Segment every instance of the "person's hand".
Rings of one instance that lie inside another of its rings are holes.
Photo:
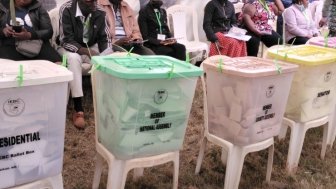
[[[27,40],[31,39],[31,33],[29,32],[24,28],[22,28],[22,31],[18,33],[17,32],[13,32],[12,36],[17,39],[22,40]]]
[[[310,38],[314,37],[311,35],[307,35],[306,38],[310,39]]]
[[[3,29],[3,32],[6,38],[7,37],[12,37],[14,33],[13,29],[11,28],[13,27],[7,26]]]
[[[327,21],[327,18],[326,17],[322,17],[320,21],[319,22],[319,26],[321,27],[325,25],[326,25]]]
[[[120,46],[122,45],[126,45],[129,44],[129,43],[132,39],[128,37],[125,37],[121,38],[113,43]]]
[[[224,48],[220,43],[219,41],[215,41],[216,48],[217,47],[220,49]]]
[[[176,39],[172,38],[168,38],[168,39],[161,41],[160,44],[167,45],[175,44],[177,42]]]

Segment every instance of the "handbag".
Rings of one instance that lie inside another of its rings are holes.
[[[39,39],[37,40],[17,40],[16,43],[16,48],[17,52],[18,52],[23,55],[27,57],[32,58],[38,55],[40,52],[43,42],[43,41]]]

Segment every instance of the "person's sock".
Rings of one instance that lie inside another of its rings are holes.
[[[78,112],[83,112],[84,111],[82,105],[82,97],[75,97],[74,99],[73,97],[74,107],[75,111]]]

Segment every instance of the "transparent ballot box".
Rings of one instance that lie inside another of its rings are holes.
[[[128,159],[138,157],[143,157],[173,151],[179,150],[182,146],[198,76],[202,75],[202,70],[190,64],[171,58],[163,56],[153,56],[133,57],[129,56],[121,57],[116,57],[106,56],[104,57],[94,57],[95,70],[93,73],[93,84],[95,96],[95,111],[98,134],[98,140],[119,159]]]
[[[300,46],[286,47],[281,47],[269,50],[267,56],[272,59],[277,59],[292,63],[299,65],[299,69],[294,77],[286,109],[285,116],[297,122],[306,122],[328,115],[334,107],[335,103],[335,95],[336,79],[335,75],[336,71],[336,49],[321,47],[313,45],[298,45]]]
[[[230,58],[226,57],[217,56],[214,58],[208,58],[203,62],[204,70],[206,73],[206,80],[209,126],[209,132],[219,137],[238,145],[246,145],[261,141],[273,137],[279,133],[293,75],[298,66],[281,62],[275,62],[259,58],[253,57]]]
[[[309,44],[314,45],[320,46],[323,47],[336,48],[336,37],[329,37],[326,39],[323,37],[314,37],[310,39],[309,40]]]
[[[72,80],[72,73],[63,67],[47,61],[12,61],[0,59],[0,64],[0,155],[0,188],[7,188],[58,175],[62,173],[63,160],[64,138],[66,112],[68,81]]]

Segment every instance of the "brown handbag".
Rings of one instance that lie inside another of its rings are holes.
[[[17,52],[18,52],[23,55],[30,58],[36,57],[40,52],[43,42],[42,40],[17,40],[16,43],[16,48]]]

